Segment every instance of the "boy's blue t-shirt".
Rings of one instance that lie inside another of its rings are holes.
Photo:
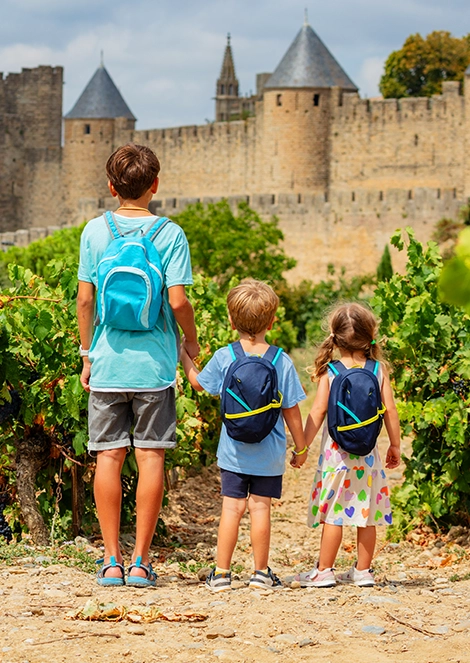
[[[244,443],[233,439],[228,436],[225,425],[222,426],[217,452],[218,466],[223,469],[239,473],[261,476],[279,476],[285,472],[286,440],[285,424],[282,413],[271,433],[259,443]],[[305,394],[291,359],[283,352],[274,366],[278,374],[279,390],[283,396],[283,408],[290,408],[306,398]],[[225,347],[216,351],[208,363],[197,377],[198,382],[205,390],[214,395],[220,395],[226,373],[233,360],[229,348]]]
[[[179,347],[179,332],[168,299],[167,287],[193,284],[188,243],[182,228],[173,223],[168,223],[157,236],[155,244],[161,258],[165,283],[162,311],[155,329],[142,332],[120,330],[101,325],[95,328],[89,356],[92,363],[90,386],[92,390],[106,391],[159,390],[174,385]],[[104,217],[100,216],[90,221],[85,227],[81,237],[78,280],[91,283],[97,288],[97,266],[104,252],[112,240]],[[156,218],[147,216],[132,218],[116,215],[122,233],[145,231]]]

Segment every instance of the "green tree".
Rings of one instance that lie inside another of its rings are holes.
[[[470,62],[470,34],[462,38],[453,37],[448,31],[434,31],[424,39],[420,34],[411,35],[406,40],[402,48],[391,53],[385,64],[385,70],[380,83],[380,91],[385,98],[397,98],[411,96],[428,96],[441,93],[442,89],[442,82],[448,80],[462,81],[466,69]]]
[[[192,262],[194,270],[214,278],[224,288],[234,275],[239,280],[246,277],[253,277],[275,284],[284,280],[284,273],[295,266],[296,261],[286,255],[280,245],[283,239],[283,234],[275,217],[270,221],[263,221],[256,212],[249,208],[248,203],[239,203],[237,215],[232,210],[229,203],[225,200],[218,203],[205,205],[199,203],[189,206],[174,219],[183,227],[190,246]]]
[[[379,264],[377,268],[377,282],[386,281],[390,279],[393,275],[393,269],[390,252],[389,246],[390,245],[386,244]]]

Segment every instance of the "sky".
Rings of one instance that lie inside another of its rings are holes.
[[[309,23],[358,87],[362,97],[376,97],[385,60],[392,51],[399,49],[409,34],[419,33],[424,36],[435,30],[446,30],[459,38],[470,32],[470,8],[468,0],[332,0],[320,2],[316,0],[132,0],[0,0],[0,70],[5,74],[40,65],[64,66],[63,114],[71,109],[99,65],[102,51],[105,66],[137,120],[137,128],[146,129],[201,124],[214,119],[215,84],[220,72],[227,36],[230,32],[236,71],[242,95],[255,91],[255,73],[274,71],[303,24],[306,8]]]

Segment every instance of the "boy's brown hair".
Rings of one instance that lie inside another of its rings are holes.
[[[138,200],[145,192],[149,190],[160,172],[160,164],[158,159],[154,152],[149,148],[145,146],[129,143],[117,149],[109,158],[106,164],[106,172],[109,180],[121,198],[129,200]]]
[[[271,287],[260,281],[253,279],[244,279],[240,284],[230,290],[227,297],[227,304],[229,313],[233,324],[238,332],[247,333],[252,340],[256,335],[269,327],[275,316],[276,311],[279,305],[279,298]]]

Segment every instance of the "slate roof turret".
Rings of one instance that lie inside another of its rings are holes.
[[[65,117],[67,119],[111,119],[121,117],[136,120],[110,76],[102,63],[93,76],[77,101],[73,107]]]
[[[344,90],[355,92],[358,89],[308,23],[304,24],[278,66],[266,83],[265,88],[327,88],[338,86]]]

